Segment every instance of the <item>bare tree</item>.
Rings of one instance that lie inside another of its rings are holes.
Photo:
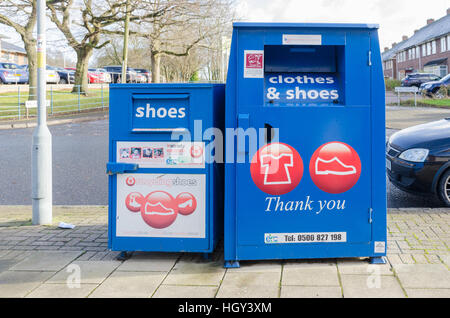
[[[0,3],[0,23],[13,28],[21,36],[27,56],[29,69],[29,99],[36,99],[37,71],[37,64],[36,41],[33,34],[37,19],[36,11],[37,9],[37,2],[32,0],[2,0]]]

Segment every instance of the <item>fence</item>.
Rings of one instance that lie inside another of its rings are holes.
[[[80,91],[80,86],[66,85],[47,85],[47,93],[46,95],[48,103],[47,111],[50,116],[59,114],[80,112],[97,109],[102,110],[107,108],[109,104],[109,86],[101,84],[90,88],[87,96]],[[29,95],[29,87],[25,85],[18,85],[11,90],[7,87],[5,87],[8,92],[0,93],[0,120],[9,119],[21,119],[36,116],[36,107],[30,108],[26,102],[31,99],[38,99],[35,95]]]

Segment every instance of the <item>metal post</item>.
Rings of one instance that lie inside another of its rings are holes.
[[[80,112],[80,91],[81,85],[78,85],[78,112]]]
[[[51,113],[53,116],[53,85],[51,85],[50,88],[50,94],[51,102],[50,100],[51,108]]]
[[[103,111],[104,105],[104,101],[103,88],[103,84],[101,84],[101,97],[102,109]]]
[[[18,118],[20,121],[21,117],[21,113],[20,98],[20,86],[18,86]]]
[[[397,94],[398,92],[398,106],[400,106],[400,93],[398,90]]]
[[[130,21],[129,14],[129,1],[127,0],[126,5],[125,21],[124,30],[124,34],[123,53],[122,74],[122,83],[126,83],[127,77],[127,67],[128,51],[128,47],[129,27],[129,19]],[[132,81],[130,77],[130,82],[133,82]],[[131,73],[130,76],[131,77]]]
[[[415,105],[417,108],[417,94],[418,93],[414,92],[414,99]]]
[[[38,74],[37,93],[38,97],[37,120],[37,126],[33,133],[32,142],[32,223],[35,225],[52,224],[52,136],[47,126],[46,91],[46,52],[45,21],[46,17],[45,12],[46,4],[45,0],[37,0],[37,60]]]

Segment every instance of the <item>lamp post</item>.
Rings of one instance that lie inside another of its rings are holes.
[[[37,126],[33,132],[32,143],[32,223],[36,225],[52,224],[52,137],[47,125],[46,92],[46,56],[45,17],[46,0],[37,0],[37,70],[38,74],[37,91],[38,102],[37,113]]]

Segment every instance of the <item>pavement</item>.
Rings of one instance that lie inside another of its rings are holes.
[[[427,107],[416,107],[394,106],[386,106],[386,128],[390,129],[394,129],[398,130],[421,124],[438,120],[450,117],[450,109]]]
[[[239,269],[223,269],[223,250],[220,245],[209,261],[199,254],[179,253],[150,253],[136,252],[126,261],[116,260],[118,252],[110,252],[107,247],[107,206],[54,206],[54,221],[52,226],[31,226],[31,206],[0,206],[0,297],[77,297],[82,297],[197,298],[289,298],[312,298],[316,297],[339,298],[387,297],[391,298],[438,297],[450,298],[450,209],[390,209],[388,215],[388,234],[387,265],[369,265],[367,259],[339,259],[242,262]],[[76,225],[75,229],[61,229],[56,226],[61,221]]]
[[[69,124],[102,120],[108,118],[107,108],[101,111],[95,110],[86,110],[79,113],[70,113],[63,115],[59,114],[54,116],[48,117],[47,122],[48,126]],[[32,118],[19,120],[4,120],[0,121],[0,130],[13,129],[19,129],[37,127],[37,121],[36,117]]]

